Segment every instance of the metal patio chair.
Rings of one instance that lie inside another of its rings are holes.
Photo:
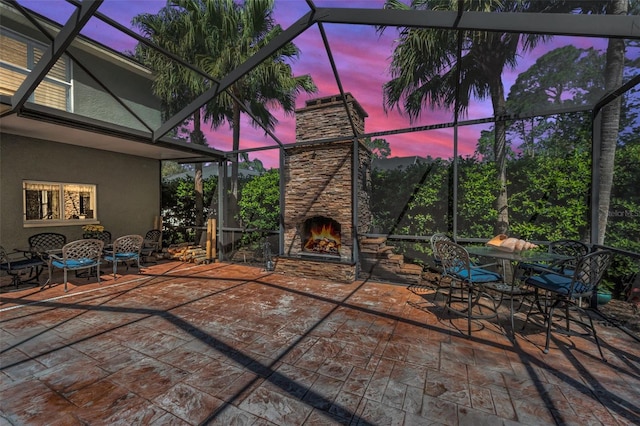
[[[143,244],[141,249],[141,253],[142,261],[145,262],[147,258],[148,258],[154,254],[161,251],[161,241],[162,231],[158,229],[153,229],[148,231],[147,231],[144,237]]]
[[[29,257],[26,253],[16,251],[12,252],[8,252],[0,245],[0,270],[5,271],[11,278],[11,282],[17,289],[20,284],[32,282],[37,282],[45,263],[40,257]],[[26,280],[20,277],[27,275]]]
[[[521,263],[519,266],[520,271],[526,276],[551,269],[569,276],[571,276],[575,270],[575,267],[581,258],[590,252],[589,246],[582,242],[577,240],[566,239],[562,239],[551,242],[548,247],[548,252],[565,256],[570,256],[570,259],[558,261],[550,263]]]
[[[445,275],[441,260],[437,251],[436,247],[436,243],[440,241],[453,241],[449,236],[443,233],[437,233],[432,235],[430,242],[432,252],[433,270],[439,274],[436,279],[435,286],[435,293],[433,302],[436,303],[438,298],[438,294],[444,289],[449,287],[449,284],[444,281]]]
[[[64,291],[67,292],[67,283],[68,271],[75,271],[95,268],[97,272],[96,275],[99,284],[100,282],[100,261],[104,245],[103,241],[95,239],[82,239],[67,243],[62,248],[62,252],[61,256],[49,252],[48,262],[49,266],[49,280],[41,287],[43,288],[47,285],[52,285],[52,274],[54,268],[63,269],[64,273]]]
[[[584,298],[590,298],[596,290],[604,273],[611,261],[612,252],[605,250],[599,250],[581,258],[577,264],[572,276],[567,276],[563,270],[548,270],[525,279],[525,283],[535,288],[535,302],[531,305],[524,324],[523,330],[532,315],[542,314],[546,328],[546,339],[544,353],[548,353],[551,334],[556,308],[564,308],[564,315],[560,318],[566,322],[564,328],[557,328],[556,332],[562,332],[569,335],[579,334],[588,335],[592,333],[602,359],[605,361],[592,319],[581,305],[580,300]],[[577,333],[570,330],[571,321],[586,329],[587,333]],[[537,307],[539,312],[533,312],[534,307]],[[572,315],[572,312],[577,312],[578,316]]]
[[[67,237],[62,234],[50,232],[45,232],[32,235],[28,238],[29,250],[32,256],[38,256],[46,261],[48,257],[48,252],[61,250],[66,243],[67,245]]]
[[[471,335],[471,324],[473,319],[488,319],[497,317],[497,307],[496,302],[492,295],[486,291],[485,285],[490,283],[503,282],[503,277],[498,273],[473,265],[466,249],[460,245],[450,241],[442,240],[435,243],[436,256],[440,259],[445,277],[449,277],[451,281],[449,293],[447,297],[446,308],[453,313],[467,317],[468,335]],[[484,301],[489,301],[489,305]]]
[[[104,230],[101,232],[97,232],[92,236],[89,238],[97,239],[103,241],[104,245],[107,246],[112,243],[112,235],[110,231]]]
[[[117,273],[117,267],[120,262],[126,265],[128,271],[129,262],[133,262],[137,263],[138,273],[140,272],[141,264],[140,266],[141,251],[144,239],[141,235],[133,234],[116,238],[111,249],[105,251],[104,260],[113,264],[113,275],[115,280]]]

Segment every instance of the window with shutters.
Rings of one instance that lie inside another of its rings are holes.
[[[0,32],[0,83],[0,94],[12,96],[20,86],[26,77],[33,69],[46,50],[46,46],[20,36],[3,28]],[[71,92],[72,88],[71,77],[71,62],[67,56],[63,55],[54,65],[47,75],[30,96],[29,101],[42,105],[67,111],[72,111],[71,104]]]
[[[90,184],[32,181],[23,181],[23,219],[24,225],[38,226],[58,224],[60,225],[84,223],[97,223],[96,196],[96,185]]]

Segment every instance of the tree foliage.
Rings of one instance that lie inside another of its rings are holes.
[[[250,230],[243,235],[243,242],[248,244],[260,242],[267,236],[269,231],[278,229],[280,210],[279,170],[275,169],[271,169],[265,173],[250,180],[243,185],[242,190],[242,195],[239,202],[239,217],[241,225]]]
[[[165,116],[170,116],[181,110],[199,95],[236,69],[283,31],[273,18],[274,0],[248,0],[240,3],[233,0],[171,0],[156,14],[140,14],[132,21],[144,34],[161,47],[203,70],[207,77],[168,58],[160,52],[141,43],[136,50],[136,55],[158,75],[153,90],[164,102]],[[206,144],[200,125],[202,121],[215,128],[227,122],[233,131],[233,154],[231,158],[231,185],[227,211],[230,215],[224,219],[228,226],[237,217],[239,182],[239,157],[241,113],[246,109],[255,120],[251,124],[273,130],[278,121],[270,111],[278,106],[287,114],[294,113],[296,96],[301,92],[312,93],[317,89],[309,75],[294,76],[290,64],[298,58],[299,51],[295,44],[288,43],[245,75],[237,80],[228,88],[195,112],[191,120],[191,142]],[[205,218],[201,164],[196,164],[195,183],[196,212],[195,223],[202,226]],[[249,167],[259,168],[263,165],[258,160]]]
[[[185,242],[194,242],[196,237],[196,233],[192,226],[196,223],[196,208],[194,196],[194,179],[189,177],[174,179],[163,179],[162,184],[162,204],[161,209],[164,222],[168,225],[163,235],[164,243],[171,244]],[[217,177],[212,177],[203,181],[206,206],[211,204],[212,198],[217,197]],[[213,213],[205,209],[205,214]]]
[[[383,85],[383,100],[385,109],[401,108],[413,122],[427,108],[445,108],[453,110],[455,119],[467,112],[473,97],[481,100],[490,98],[495,116],[503,116],[506,112],[505,88],[502,78],[504,70],[515,68],[519,52],[532,50],[545,36],[528,34],[475,31],[454,31],[430,28],[403,27],[399,29],[399,35],[392,56],[390,67],[391,80]],[[459,6],[466,10],[486,12],[536,12],[545,5],[541,2],[532,2],[520,0],[412,0],[409,5],[397,0],[386,0],[385,9],[412,10],[456,10]],[[495,232],[506,232],[509,226],[506,159],[507,153],[505,123],[497,120],[494,127],[493,158],[497,172],[495,176],[498,183],[494,197],[496,218],[494,218]]]
[[[174,161],[166,160],[162,162],[161,170],[161,174],[162,178],[164,178],[180,173],[185,172],[187,169],[182,165]]]
[[[231,161],[231,176],[228,206],[229,215],[225,220],[230,226],[237,216],[239,191],[239,161],[241,113],[248,109],[253,119],[251,123],[256,127],[262,125],[265,129],[274,130],[277,120],[270,110],[279,106],[287,115],[295,112],[295,99],[301,92],[314,93],[317,89],[310,75],[294,76],[290,64],[298,58],[299,50],[295,44],[289,42],[266,60],[261,62],[245,75],[235,80],[231,86],[208,103],[204,118],[216,128],[226,122],[233,130],[233,139]],[[188,32],[194,37],[204,40],[204,47],[197,56],[197,64],[213,78],[220,80],[244,63],[283,31],[274,19],[274,0],[248,0],[241,3],[231,0],[173,0],[176,6],[182,10],[186,18],[184,25],[194,29]]]
[[[373,139],[369,138],[365,138],[364,145],[371,151],[372,155],[372,159],[384,159],[389,157],[391,153],[391,149],[389,143],[386,139],[380,138]]]

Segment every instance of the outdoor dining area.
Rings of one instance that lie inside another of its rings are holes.
[[[63,277],[64,291],[67,292],[68,272],[73,270],[78,277],[78,271],[84,271],[83,277],[96,277],[99,283],[101,274],[100,265],[104,263],[111,264],[113,277],[116,278],[119,264],[123,264],[128,270],[129,264],[136,264],[139,272],[142,262],[154,253],[160,251],[161,230],[156,229],[148,230],[145,236],[134,234],[121,236],[111,241],[111,232],[100,229],[97,233],[85,234],[84,238],[67,243],[67,237],[63,234],[52,232],[43,232],[34,234],[28,238],[28,246],[8,251],[0,245],[0,270],[11,276],[11,283],[17,290],[21,284],[34,282],[39,283],[40,277],[45,268],[49,271],[46,282],[41,285],[41,289],[55,284],[53,277],[53,271],[59,269],[63,271]]]
[[[162,259],[141,269],[121,270],[117,278],[105,273],[100,281],[70,275],[68,292],[61,284],[43,288],[38,285],[4,286],[0,301],[2,418],[10,424],[275,424],[279,425],[344,424],[379,425],[408,424],[637,424],[640,420],[640,344],[630,336],[602,321],[593,319],[604,363],[592,336],[567,336],[553,332],[549,339],[543,323],[526,314],[533,299],[527,299],[512,318],[516,329],[510,330],[508,301],[497,306],[497,318],[471,319],[451,311],[441,288],[448,286],[447,277],[436,274],[418,286],[362,280],[347,283],[267,271],[264,267],[220,262],[202,265]],[[53,282],[61,283],[62,270],[53,271]]]

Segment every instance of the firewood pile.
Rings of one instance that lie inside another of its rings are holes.
[[[184,262],[200,264],[201,263],[205,263],[208,259],[207,260],[206,250],[199,246],[187,243],[182,243],[169,246],[167,252],[170,258],[175,260],[179,260]]]

